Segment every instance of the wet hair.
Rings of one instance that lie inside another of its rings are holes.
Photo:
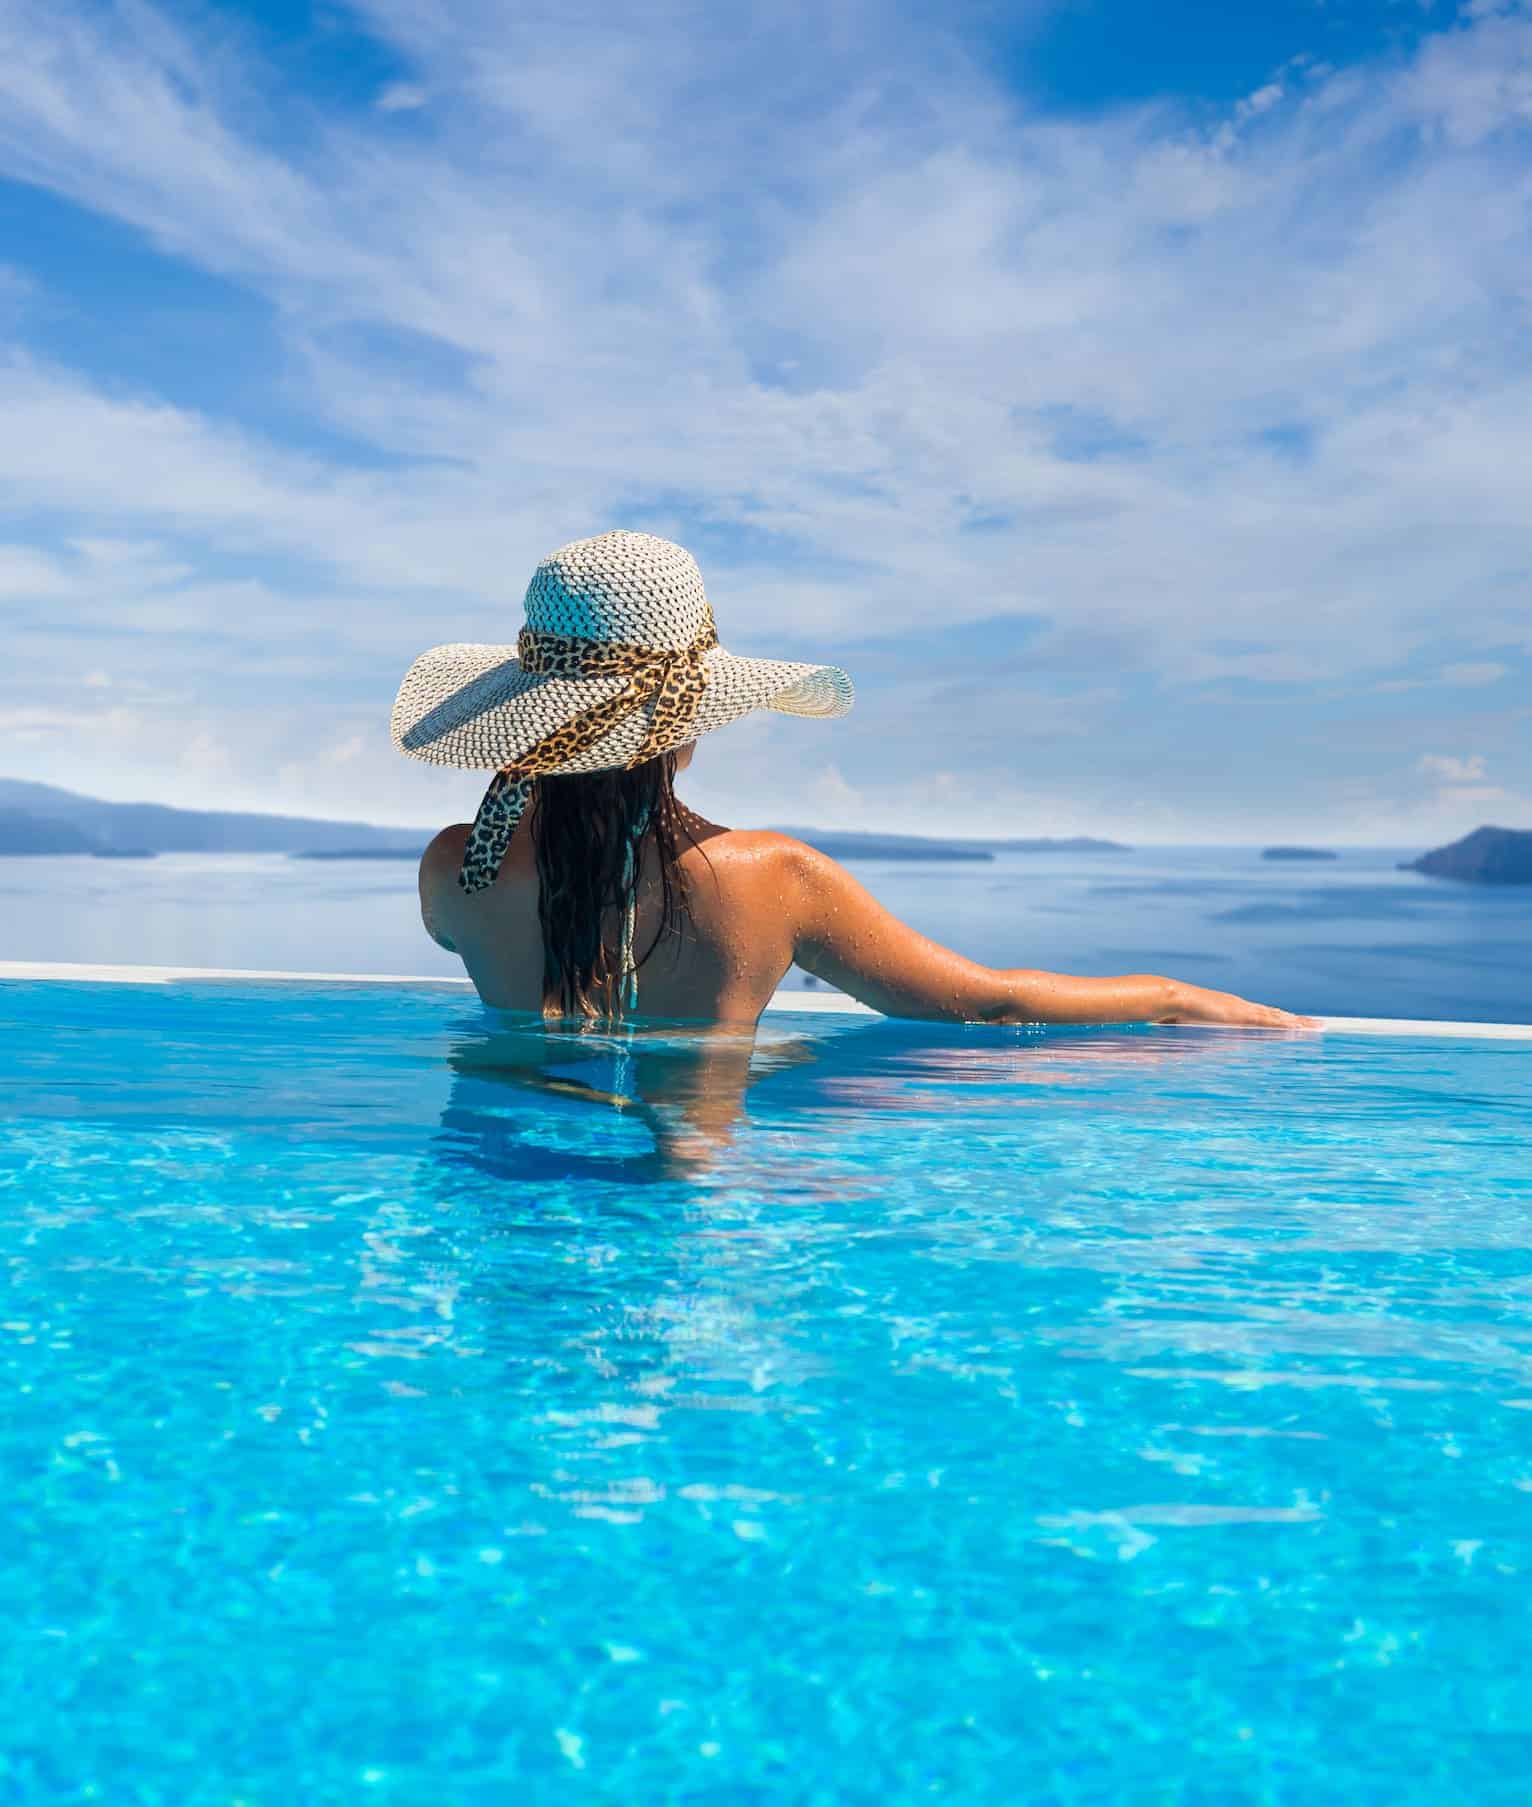
[[[531,830],[539,881],[539,916],[544,954],[543,1014],[609,1020],[621,1016],[624,990],[621,951],[623,913],[637,898],[645,849],[657,855],[659,912],[650,946],[633,956],[640,968],[667,942],[677,951],[688,913],[689,886],[679,864],[681,851],[696,842],[684,825],[674,793],[675,755],[669,752],[633,769],[545,777],[539,780]]]

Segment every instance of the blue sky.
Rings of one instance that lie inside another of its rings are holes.
[[[1107,832],[1130,838],[1435,842],[1487,820],[1532,826],[1532,14],[1520,0],[1231,6],[1207,3],[608,5],[439,0],[256,4],[0,0],[0,771],[125,796],[427,822],[472,809],[479,781],[398,761],[385,736],[394,684],[415,651],[443,639],[512,639],[530,566],[557,543],[611,525],[647,526],[697,551],[729,646],[840,660],[859,678],[859,709],[835,726],[752,719],[709,742],[692,793],[727,819],[1005,832]]]

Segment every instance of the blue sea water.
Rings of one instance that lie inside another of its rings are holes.
[[[975,865],[857,864],[856,873],[888,906],[926,932],[989,964],[1087,971],[1162,971],[1307,1013],[1532,1022],[1532,887],[1473,887],[1397,870],[1402,851],[1347,850],[1333,863],[1294,866],[1263,862],[1255,848],[1187,849],[1145,848],[1119,855],[1012,855]],[[461,971],[419,928],[413,867],[403,862],[301,862],[270,856],[172,856],[145,863],[66,858],[0,858],[0,958],[431,975]]]
[[[1525,1802],[1532,1768],[1532,1055],[1528,1045],[1175,1030],[987,1031],[781,1015],[754,1046],[735,1037],[552,1038],[506,1029],[455,993],[427,988],[138,987],[0,984],[1,1485],[9,1534],[0,1564],[0,1800],[177,1807],[540,1802],[1418,1804]]]

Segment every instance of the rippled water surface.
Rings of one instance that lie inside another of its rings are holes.
[[[1263,1037],[1188,1031],[974,1031],[779,1016],[756,1045],[677,1034],[562,1042],[507,1031],[445,991],[0,986],[0,1354],[3,1358],[0,1801],[184,1804],[610,1802],[1525,1802],[1532,1769],[1532,1044]]]

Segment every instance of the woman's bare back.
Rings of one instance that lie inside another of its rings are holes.
[[[652,846],[644,852],[637,903],[638,1015],[716,1023],[753,1024],[793,962],[889,1015],[941,1020],[1008,1022],[1203,1022],[1278,1028],[1301,1026],[1307,1019],[1155,975],[1085,978],[1026,969],[996,970],[966,959],[899,921],[835,861],[784,834],[724,829],[682,809],[683,822],[693,841],[679,856],[688,891],[687,922],[681,933],[649,952],[659,917],[659,872]],[[494,885],[470,897],[456,884],[469,829],[459,824],[438,834],[421,861],[420,894],[424,925],[440,944],[458,953],[485,1004],[501,1009],[537,1012],[542,1010],[543,952],[538,912],[538,876],[529,821],[522,822]],[[616,912],[607,928],[616,940]]]
[[[683,820],[693,840],[678,861],[687,887],[687,925],[681,933],[654,946],[659,915],[659,872],[652,845],[645,848],[641,865],[634,946],[640,959],[638,1012],[643,1016],[714,1022],[753,1023],[794,960],[793,926],[781,907],[788,837],[724,829],[686,811]],[[460,824],[442,832],[427,851],[421,870],[422,915],[432,936],[458,953],[485,1003],[500,1008],[534,1012],[542,1009],[543,953],[538,913],[538,876],[528,822],[516,834],[496,884],[475,896],[465,896],[455,883],[469,828]],[[614,940],[618,929],[615,910],[607,930]]]

